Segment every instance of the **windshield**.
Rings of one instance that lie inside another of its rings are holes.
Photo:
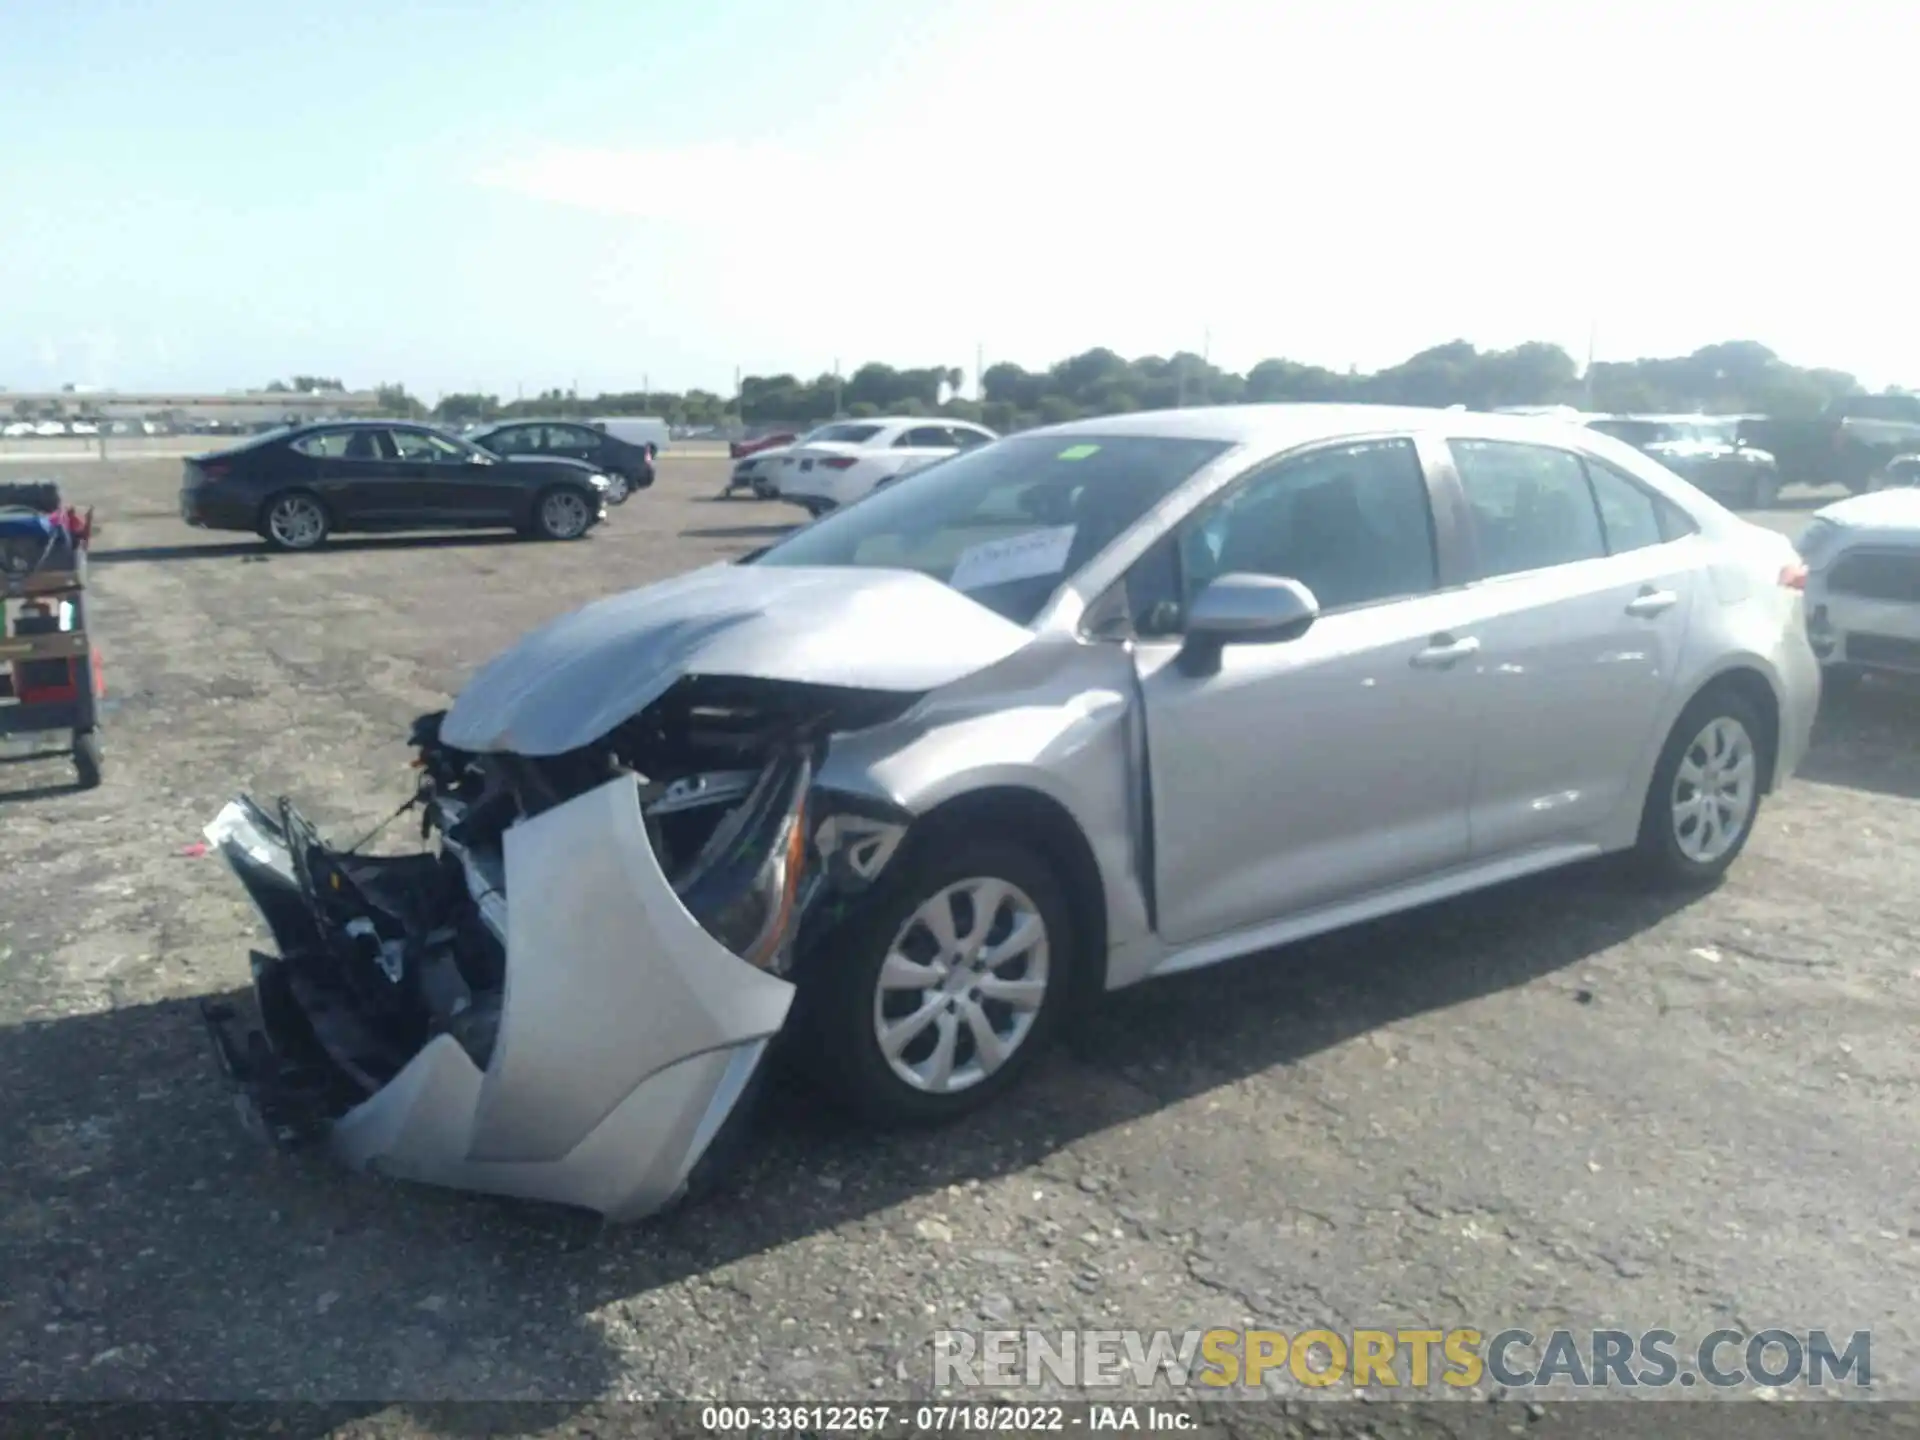
[[[877,489],[866,498],[801,529],[757,557],[754,564],[910,569],[942,581],[1016,623],[1029,625],[1061,583],[1141,518],[1158,501],[1229,447],[1226,442],[1153,436],[1095,437],[1031,435],[1008,438],[946,459]]]

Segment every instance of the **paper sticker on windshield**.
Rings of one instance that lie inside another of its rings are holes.
[[[1064,569],[1077,528],[1074,524],[1024,532],[1019,535],[975,545],[962,553],[948,582],[955,590],[969,591],[1017,580],[1056,574]]]
[[[1096,444],[1080,444],[1069,447],[1058,454],[1056,459],[1069,461],[1085,459],[1097,453],[1101,447]]]

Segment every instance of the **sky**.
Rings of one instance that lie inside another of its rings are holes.
[[[1099,344],[1129,355],[1193,350],[1238,370],[1268,356],[1371,370],[1452,338],[1496,348],[1538,338],[1607,360],[1682,353],[1718,340],[1757,339],[1796,363],[1849,369],[1871,384],[1920,386],[1912,57],[1920,47],[1920,6],[1901,0],[1688,1],[1422,0],[701,0],[459,0],[12,0],[0,21],[0,386],[234,389],[297,373],[406,384],[417,394],[706,388],[730,394],[735,372],[816,374],[868,361],[976,369],[976,356],[1037,367]]]

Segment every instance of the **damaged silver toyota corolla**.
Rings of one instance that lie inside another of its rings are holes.
[[[276,952],[253,957],[260,1029],[212,1006],[209,1027],[254,1119],[281,1140],[323,1136],[348,1163],[390,1176],[581,1205],[618,1218],[658,1211],[724,1150],[776,1034],[846,1101],[880,1119],[941,1119],[987,1102],[1029,1064],[1075,995],[1189,968],[1608,850],[1633,848],[1669,879],[1711,881],[1739,854],[1765,790],[1792,771],[1805,745],[1818,685],[1788,550],[1630,449],[1588,430],[1468,413],[1289,405],[1134,415],[1013,436],[910,476],[752,556],[593,604],[536,632],[482,670],[449,710],[416,723],[423,852],[381,858],[328,847],[293,807],[235,800],[208,827],[272,930]]]

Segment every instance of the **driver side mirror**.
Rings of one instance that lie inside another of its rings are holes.
[[[1198,677],[1218,673],[1223,648],[1229,644],[1259,644],[1289,641],[1304,635],[1318,617],[1321,609],[1312,591],[1298,580],[1242,572],[1223,575],[1212,581],[1192,603],[1186,621],[1186,638],[1178,659],[1184,673]]]

